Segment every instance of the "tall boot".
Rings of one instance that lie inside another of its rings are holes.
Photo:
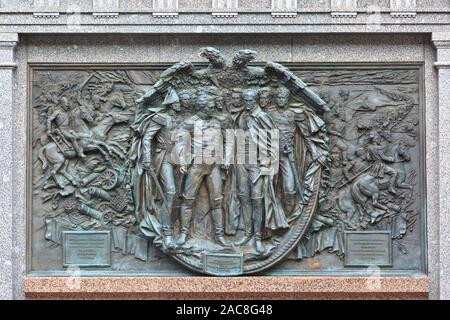
[[[222,246],[226,247],[230,247],[231,245],[225,238],[224,226],[223,219],[222,210],[221,208],[219,209],[213,209],[212,212],[212,219],[216,241],[220,243]]]
[[[182,204],[180,215],[181,228],[179,237],[177,241],[177,245],[181,246],[185,244],[187,240],[187,238],[189,234],[191,224],[193,208],[193,204],[189,199]]]
[[[175,248],[175,246],[173,238],[173,231],[171,215],[173,206],[173,202],[175,195],[173,194],[168,194],[166,195],[167,203],[164,203],[161,213],[162,234],[165,247],[170,250]]]
[[[75,138],[74,138],[70,140],[75,150],[79,157],[83,159],[87,157],[86,156],[83,149],[78,142],[79,141]]]
[[[244,238],[234,244],[237,246],[245,246],[251,239],[253,235],[252,209],[252,206],[249,198],[245,196],[239,196],[241,204],[242,209],[242,213],[245,229],[245,233]]]
[[[172,227],[168,226],[163,226],[162,228],[162,232],[164,247],[169,250],[173,250],[175,247],[174,241],[173,238],[173,231]]]
[[[296,208],[296,193],[285,193],[284,195],[286,212],[288,216],[291,216]]]
[[[253,204],[253,219],[255,234],[255,248],[257,253],[260,254],[264,253],[265,249],[265,248],[262,242],[263,222],[263,203],[264,199],[254,199],[252,200]]]
[[[390,176],[390,181],[388,190],[391,194],[395,195],[399,194],[398,193],[395,187],[396,187],[397,181],[397,173],[393,173],[391,177]]]

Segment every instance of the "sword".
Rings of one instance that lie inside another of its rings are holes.
[[[167,211],[169,211],[168,204],[167,200],[165,196],[162,188],[159,182],[155,172],[153,168],[151,168],[147,170],[150,174],[155,183],[156,187],[162,198]]]
[[[347,181],[342,184],[339,186],[337,187],[340,189],[344,187],[359,177],[364,173],[368,171],[373,168],[373,165],[371,165],[358,173]]]
[[[297,169],[295,165],[295,161],[294,157],[293,150],[292,150],[286,154],[288,154],[289,165],[290,164],[292,172],[294,173],[294,178],[296,186],[297,191],[300,197],[302,205],[303,204],[305,204],[305,202],[302,191],[301,190],[301,183],[300,183],[298,174]],[[286,151],[288,150],[287,146],[285,146],[282,148]]]

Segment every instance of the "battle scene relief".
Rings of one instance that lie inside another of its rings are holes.
[[[387,272],[423,272],[425,255],[422,140],[421,66],[310,66],[269,62],[255,64],[257,52],[245,48],[229,58],[213,47],[200,49],[200,55],[207,63],[198,65],[185,61],[165,66],[133,67],[33,67],[31,95],[30,179],[29,186],[31,201],[29,217],[30,271],[40,273],[81,272],[87,274],[207,275],[222,276],[253,274],[296,274],[346,272],[360,272],[375,267]]]

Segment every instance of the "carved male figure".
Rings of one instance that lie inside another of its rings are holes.
[[[178,92],[181,108],[181,113],[185,116],[192,116],[194,112],[195,98],[195,92],[192,90],[188,89],[184,89],[179,91],[179,94]]]
[[[53,132],[52,123],[56,123],[56,128],[59,132],[73,147],[80,158],[86,158],[84,151],[82,147],[78,142],[80,138],[78,134],[71,128],[71,106],[68,97],[62,97],[59,102],[60,103],[59,107],[50,114],[47,119],[47,134],[50,136]]]
[[[347,152],[348,148],[343,140],[345,133],[345,129],[346,125],[344,112],[341,110],[334,110],[331,114],[330,122],[328,128],[328,132],[330,139],[329,143],[330,145],[330,150],[338,149],[336,150],[340,153],[341,161],[344,161],[347,157]]]
[[[295,209],[297,193],[296,182],[295,171],[294,173],[292,159],[289,159],[289,155],[294,152],[295,136],[297,128],[298,115],[289,108],[290,91],[284,87],[279,87],[276,91],[275,98],[276,108],[270,113],[278,130],[280,131],[280,149],[279,160],[282,179],[286,211],[290,213]]]
[[[140,229],[146,235],[152,237],[162,236],[163,243],[166,249],[172,250],[175,246],[173,236],[173,225],[171,217],[174,202],[177,190],[174,176],[174,172],[178,162],[174,157],[175,131],[181,120],[179,99],[175,90],[169,90],[161,107],[151,107],[138,114],[132,127],[137,134],[133,141],[130,152],[130,158],[135,167],[133,171],[133,193],[136,206],[136,215],[140,223]],[[158,194],[163,198],[163,204],[161,208],[155,208],[153,185],[157,187]],[[157,224],[153,216],[156,210],[159,214],[159,221]]]
[[[258,93],[259,99],[259,103],[261,108],[267,112],[269,112],[265,109],[272,105],[272,89],[269,87],[264,87],[260,89],[259,89]]]
[[[232,90],[229,104],[228,109],[234,121],[236,122],[238,117],[239,117],[243,110],[243,106],[242,91],[240,88],[234,88]]]
[[[230,129],[233,127],[233,122],[232,118],[230,114],[226,109],[225,104],[225,100],[224,96],[225,94],[224,90],[214,87],[210,87],[207,91],[210,96],[215,107],[214,117],[219,121],[223,130]]]
[[[346,181],[349,181],[354,178],[364,170],[367,169],[368,166],[365,160],[366,155],[366,151],[362,146],[355,151],[353,156],[348,156],[346,161],[345,162],[344,170],[343,170]]]
[[[105,114],[101,112],[102,104],[103,103],[102,96],[101,98],[98,94],[94,94],[91,99],[91,104],[87,106],[90,110],[91,116],[95,119],[100,118],[100,120],[103,116]]]
[[[163,194],[163,205],[160,211],[161,231],[165,247],[168,249],[174,249],[173,228],[173,224],[171,218],[173,207],[177,192],[174,174],[177,163],[173,153],[174,142],[174,132],[181,121],[179,100],[174,90],[167,95],[162,108],[149,108],[150,114],[136,129],[143,132],[142,145],[143,169],[152,174],[153,179],[158,179],[153,183],[160,184]]]
[[[182,154],[186,156],[180,170],[186,177],[183,195],[184,201],[181,208],[181,226],[180,235],[177,242],[180,246],[185,244],[190,233],[193,211],[199,190],[202,184],[205,183],[210,196],[211,216],[216,241],[223,246],[230,246],[224,235],[224,226],[222,206],[223,202],[221,166],[223,160],[226,165],[227,160],[223,158],[223,137],[219,120],[213,118],[215,106],[210,96],[202,94],[197,98],[196,105],[196,109],[197,113],[183,122],[180,129],[184,131],[183,138],[177,141],[177,154]]]
[[[389,187],[388,191],[394,194],[398,194],[395,188],[397,177],[397,171],[385,163],[393,163],[394,161],[393,157],[386,154],[386,146],[382,144],[382,139],[380,135],[374,130],[370,132],[369,140],[369,144],[367,148],[367,160],[372,163],[374,166],[373,170],[377,178],[382,179],[386,173],[390,177],[389,182]]]
[[[236,245],[244,245],[248,243],[254,232],[255,238],[255,248],[257,253],[261,254],[265,252],[265,247],[262,242],[262,235],[265,227],[272,230],[281,229],[287,227],[284,214],[280,209],[273,194],[266,194],[264,186],[269,186],[268,191],[272,186],[268,185],[273,183],[270,174],[274,174],[270,169],[273,164],[273,157],[271,145],[271,130],[275,129],[275,124],[269,115],[262,110],[257,103],[257,91],[253,89],[246,89],[243,93],[245,112],[239,119],[239,129],[243,130],[244,134],[244,143],[238,141],[237,146],[243,150],[244,155],[238,157],[236,168],[237,174],[237,184],[239,196],[243,211],[243,219],[245,226],[245,237]],[[265,208],[270,208],[271,214],[265,213]],[[241,163],[240,159],[245,159],[244,163]]]

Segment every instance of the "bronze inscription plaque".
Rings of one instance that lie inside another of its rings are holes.
[[[231,276],[229,275],[239,275],[243,273],[243,269],[244,263],[243,254],[216,254],[204,253],[204,273],[218,276],[223,275]]]
[[[64,259],[63,263],[64,267],[110,267],[111,263],[111,239],[109,231],[63,231],[63,255]]]
[[[384,267],[392,265],[392,235],[390,231],[380,232],[375,231],[369,232],[346,232],[345,237],[346,241],[345,246],[345,265],[348,267],[362,267],[377,266]]]

